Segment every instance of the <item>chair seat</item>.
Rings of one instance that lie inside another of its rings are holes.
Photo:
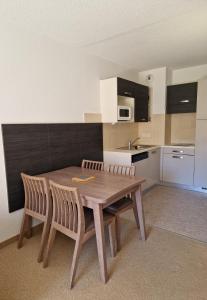
[[[87,232],[91,230],[96,227],[95,226],[94,219],[93,210],[89,208],[84,208],[85,222],[85,232]],[[104,223],[107,224],[114,218],[114,215],[109,212],[105,211],[103,211],[103,215]]]
[[[129,197],[125,197],[121,199],[112,204],[109,207],[108,206],[106,210],[108,213],[115,214],[119,213],[128,209],[132,208],[133,204],[133,202],[131,198]]]

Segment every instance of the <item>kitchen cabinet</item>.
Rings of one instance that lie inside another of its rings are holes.
[[[199,119],[203,119],[207,120],[207,78],[204,78],[198,81],[197,103],[197,114],[196,118]]]
[[[207,161],[206,157],[207,151],[207,133],[206,135],[207,129],[207,120],[197,120],[196,127],[196,143],[195,162],[195,175],[194,179],[196,187],[200,187],[207,188]]]
[[[149,89],[148,87],[143,85],[137,84],[135,90],[135,106],[134,111],[135,109],[135,114],[134,116],[135,122],[148,122],[149,120]]]
[[[197,82],[193,82],[191,83],[187,83],[183,84],[173,85],[167,87],[167,114],[181,113],[196,112],[197,98]]]
[[[184,148],[178,147],[167,147],[163,149],[162,168],[162,179],[164,182],[168,182],[172,183],[192,186],[194,182],[194,166],[195,162],[194,149],[192,148],[182,147]]]
[[[196,132],[196,140],[195,161],[195,169],[194,182],[195,186],[205,190],[207,189],[207,133],[207,82],[207,78],[204,78],[198,81],[198,94],[197,109]]]
[[[116,123],[117,121],[117,109],[118,101],[117,94],[118,96],[117,85],[117,78],[108,78],[110,79],[101,80],[100,83],[100,102],[102,118],[102,122],[105,123]]]
[[[100,85],[100,99],[102,118],[102,123],[114,123],[118,122],[117,119],[117,108],[119,104],[119,95],[122,99],[121,105],[125,105],[124,102],[126,99],[126,104],[127,106],[130,100],[130,106],[133,107],[132,111],[134,112],[134,116],[132,118],[131,122],[147,122],[149,119],[149,88],[146,86],[127,80],[120,78],[108,78],[110,79],[101,80]]]
[[[136,83],[135,83],[131,81],[120,78],[117,78],[117,86],[118,94],[119,96],[123,96],[135,98],[135,89]]]
[[[136,171],[135,175],[146,179],[146,182],[142,184],[142,189],[145,190],[160,182],[160,148],[154,148],[143,152],[127,151],[121,151],[120,149],[120,152],[116,150],[114,151],[104,151],[104,161],[105,165],[110,164],[131,165],[131,164],[135,165],[136,169]]]
[[[195,162],[195,170],[194,181],[194,185],[203,189],[207,189],[207,120],[197,120],[196,123],[196,141]]]
[[[194,184],[195,186],[202,189],[202,190],[206,190],[207,188],[207,160],[206,156],[207,150],[207,136],[206,132],[207,126],[207,78],[203,78],[198,81],[198,95],[197,106],[196,127],[195,158],[195,163]]]

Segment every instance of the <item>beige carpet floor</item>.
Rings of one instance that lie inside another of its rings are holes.
[[[107,251],[108,266],[110,277],[108,283],[104,285],[100,280],[95,238],[88,242],[83,249],[78,269],[76,283],[73,290],[68,290],[68,279],[71,260],[71,256],[74,244],[71,240],[61,235],[58,236],[53,250],[49,267],[44,270],[41,265],[36,262],[38,249],[40,240],[40,235],[36,235],[29,240],[25,240],[24,248],[16,250],[16,242],[0,250],[0,300],[7,300],[83,300],[105,300],[113,299],[124,300],[128,299],[133,300],[202,300],[207,299],[207,245],[158,228],[148,228],[148,238],[146,242],[138,240],[137,235],[137,230],[134,222],[125,219],[122,224],[122,249],[119,253],[116,258],[112,259]]]
[[[78,268],[76,284],[73,290],[68,289],[68,279],[74,242],[63,235],[58,235],[53,249],[49,267],[45,269],[36,262],[40,239],[40,234],[36,235],[29,240],[25,240],[24,246],[21,250],[16,250],[16,242],[0,250],[0,300],[95,300],[116,299],[145,300],[207,300],[207,244],[170,232],[173,231],[200,239],[206,239],[206,234],[199,232],[203,229],[206,233],[205,213],[207,208],[204,195],[175,189],[158,186],[145,195],[144,202],[147,223],[154,226],[147,226],[148,238],[145,242],[139,240],[132,212],[126,214],[122,222],[122,248],[115,258],[110,258],[109,247],[107,242],[107,258],[110,277],[108,283],[104,285],[100,280],[95,238],[89,241],[83,249]],[[167,228],[166,230],[157,227]]]
[[[169,187],[161,186],[157,186],[144,195],[144,204],[146,223],[151,225],[157,227],[181,234],[189,237],[195,239],[202,241],[207,242],[207,194],[184,190]]]

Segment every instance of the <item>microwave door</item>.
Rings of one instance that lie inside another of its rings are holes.
[[[129,118],[129,110],[127,109],[120,109],[120,117],[127,118]]]
[[[123,121],[127,121],[131,120],[131,111],[130,107],[119,106],[118,109],[118,120]]]

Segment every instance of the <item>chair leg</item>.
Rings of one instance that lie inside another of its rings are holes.
[[[111,252],[111,256],[114,257],[116,256],[116,236],[115,221],[115,217],[110,224],[108,226],[109,232],[110,248]]]
[[[32,217],[30,216],[28,216],[27,227],[26,238],[28,239],[32,237]]]
[[[49,236],[48,243],[47,245],[45,254],[43,262],[43,268],[46,268],[48,266],[48,262],[52,247],[52,245],[53,245],[56,233],[56,229],[52,227],[51,227]]]
[[[117,214],[116,216],[116,222],[115,220],[116,229],[116,235],[117,247],[117,251],[120,251],[121,247],[120,234],[120,218]]]
[[[22,247],[22,245],[23,241],[26,228],[28,221],[29,216],[28,215],[24,213],[22,222],[20,231],[19,238],[17,245],[17,247],[18,249]]]
[[[71,268],[70,278],[69,285],[71,290],[74,284],[74,280],[77,268],[78,261],[80,254],[82,246],[82,244],[81,239],[77,239],[75,245],[75,247],[73,257]]]
[[[133,210],[136,222],[138,230],[139,228],[140,230],[140,227],[138,215],[136,204],[137,203],[134,203],[133,208]]]
[[[43,260],[43,254],[45,247],[48,237],[50,227],[50,223],[48,221],[44,223],[44,225],[41,239],[40,248],[37,261],[40,262]]]

